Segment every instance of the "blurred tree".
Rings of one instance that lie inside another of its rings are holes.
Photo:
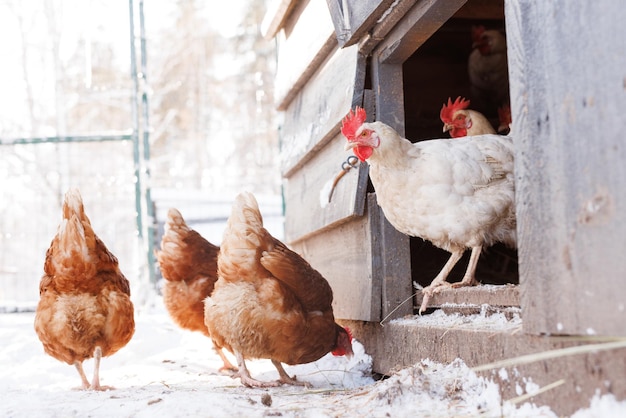
[[[234,74],[226,80],[224,88],[235,93],[236,97],[231,106],[233,114],[240,115],[246,122],[243,129],[235,129],[233,136],[235,144],[233,154],[238,158],[233,159],[245,184],[254,184],[260,191],[268,193],[272,192],[277,193],[280,189],[279,152],[277,127],[278,123],[274,103],[274,84],[276,57],[275,44],[262,38],[260,28],[265,11],[265,0],[250,0],[239,31],[233,40],[233,52],[241,61],[240,71]],[[236,122],[232,128],[238,127]]]
[[[276,119],[273,103],[273,85],[275,53],[274,45],[262,38],[259,27],[265,10],[265,0],[247,0],[238,30],[233,38],[225,38],[212,30],[206,17],[211,11],[211,5],[193,0],[178,0],[175,25],[163,31],[149,46],[148,78],[153,91],[151,102],[153,185],[159,187],[205,188],[215,192],[228,191],[243,187],[257,191],[278,193],[280,189]]]
[[[152,134],[152,169],[153,185],[163,187],[173,187],[184,183],[186,187],[200,188],[200,171],[207,154],[206,141],[208,130],[207,96],[211,85],[211,69],[215,53],[216,36],[212,31],[200,12],[197,2],[193,0],[178,0],[175,21],[173,25],[162,30],[157,39],[148,40],[148,80],[152,93],[150,99]]]

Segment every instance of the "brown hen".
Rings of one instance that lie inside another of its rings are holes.
[[[40,282],[40,300],[37,307],[34,325],[36,333],[43,344],[45,352],[58,360],[75,366],[82,380],[82,389],[106,390],[111,388],[100,385],[99,370],[101,357],[112,355],[129,342],[135,331],[133,304],[130,299],[129,282],[120,271],[116,257],[108,251],[103,242],[96,236],[85,213],[81,197],[78,189],[71,189],[66,193],[63,205],[63,219],[47,252],[44,267],[45,273]],[[92,383],[87,380],[82,363],[93,356],[95,362]]]
[[[164,304],[174,322],[180,327],[192,331],[198,331],[209,337],[209,333],[204,321],[204,299],[212,293],[217,277],[217,258],[219,251],[219,247],[212,244],[187,225],[181,214],[177,209],[171,208],[168,213],[165,231],[161,241],[161,250],[155,253],[165,282],[162,290]],[[220,371],[236,370],[224,354],[221,348],[214,344],[216,351],[223,362],[223,366]]]
[[[272,236],[263,226],[263,222],[255,197],[249,193],[242,193],[235,200],[221,246],[218,262],[218,277],[213,294],[205,302],[205,322],[213,339],[234,353],[238,362],[240,379],[243,385],[264,387],[282,384],[302,384],[287,374],[281,363],[286,363],[291,365],[312,362],[331,352],[335,355],[353,355],[350,332],[335,322],[332,306],[333,292],[328,282],[301,257]],[[264,358],[270,359],[278,371],[280,378],[275,382],[262,382],[251,377],[245,363],[245,359]]]

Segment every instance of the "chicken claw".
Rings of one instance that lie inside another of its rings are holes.
[[[451,287],[450,283],[444,281],[444,282],[433,283],[427,287],[423,288],[422,293],[423,297],[421,305],[418,312],[420,316],[428,307],[429,302],[432,295],[436,293],[439,293],[442,289]]]
[[[271,360],[278,372],[280,377],[278,381],[285,384],[288,384],[308,387],[309,385],[305,382],[298,381],[295,376],[293,377],[289,376],[284,369],[281,363],[277,361]]]

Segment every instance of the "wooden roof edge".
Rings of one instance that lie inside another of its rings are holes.
[[[261,31],[266,40],[273,39],[276,35],[284,25],[289,15],[294,8],[298,0],[274,0],[269,3],[267,12],[266,13],[261,26]]]

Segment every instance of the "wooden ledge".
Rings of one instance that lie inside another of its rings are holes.
[[[430,300],[429,307],[431,308],[450,307],[454,305],[461,307],[488,305],[502,307],[520,307],[519,285],[507,284],[509,285],[482,285],[470,287],[464,287],[456,289],[448,288],[443,288],[440,292],[433,295]],[[418,291],[415,300],[415,305],[419,307],[422,302],[423,296],[421,291]]]
[[[502,316],[486,314],[485,307],[480,315],[445,315],[441,309],[431,315],[413,316],[391,321],[383,325],[379,323],[352,321],[339,321],[352,329],[354,337],[365,346],[365,351],[373,357],[373,371],[383,375],[389,375],[398,370],[415,365],[424,358],[447,364],[460,357],[469,367],[481,366],[502,360],[564,348],[582,346],[595,342],[573,337],[543,336],[525,334],[522,328],[522,319],[518,316],[507,322]],[[502,400],[512,399],[520,395],[520,388],[534,387],[539,388],[564,380],[558,387],[528,399],[538,405],[548,405],[556,414],[568,416],[580,408],[588,407],[590,400],[597,392],[601,394],[612,393],[619,399],[626,399],[626,380],[623,375],[626,368],[626,348],[614,348],[606,351],[598,350],[572,355],[559,355],[553,358],[517,364],[505,368],[499,367],[478,373],[483,376],[500,384]],[[442,298],[451,297],[451,293],[442,294]],[[477,293],[484,293],[484,288]]]

